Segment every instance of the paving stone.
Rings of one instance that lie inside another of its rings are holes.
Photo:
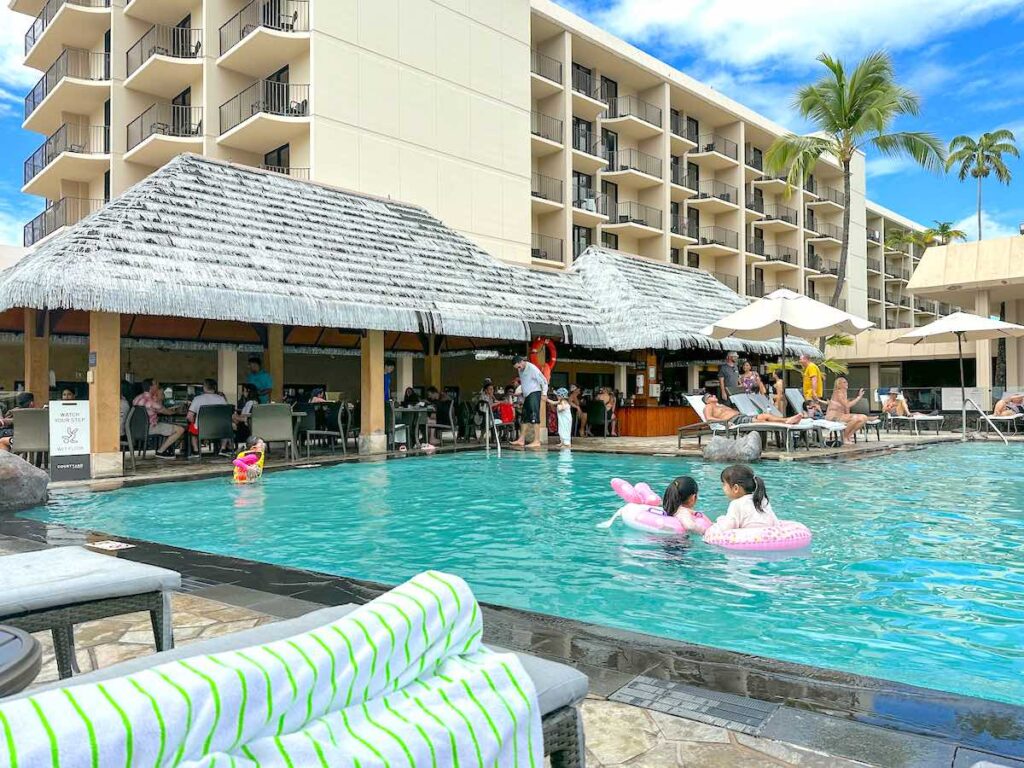
[[[256,617],[244,620],[213,624],[207,627],[202,631],[201,636],[203,639],[207,639],[226,635],[246,629],[253,628],[256,624]]]
[[[662,742],[644,754],[640,755],[624,764],[630,768],[681,768],[684,764],[679,761],[676,744],[668,742]]]
[[[737,742],[754,750],[782,761],[789,765],[799,768],[862,768],[866,763],[844,759],[816,752],[778,741],[750,736],[743,734],[736,734],[735,738]]]
[[[655,711],[651,711],[650,716],[653,721],[658,727],[664,738],[670,741],[681,741],[715,743],[729,743],[729,735],[726,729],[687,719]]]
[[[986,768],[990,766],[997,766],[1001,768],[1024,768],[1024,760],[998,756],[964,747],[959,747],[956,753],[953,768],[971,768],[979,763],[985,764]]]
[[[147,655],[153,655],[155,651],[151,643],[149,646],[143,645],[107,644],[93,647],[88,651],[94,656],[96,668],[106,668],[119,662]],[[83,654],[79,653],[79,663],[81,664]]]
[[[621,765],[649,751],[658,744],[660,733],[645,711],[638,708],[609,701],[585,700],[582,709],[587,745],[599,762],[607,766]]]
[[[689,742],[681,742],[676,745],[676,765],[688,768],[779,768],[779,762],[767,756],[755,753],[741,746],[734,744],[712,744]]]

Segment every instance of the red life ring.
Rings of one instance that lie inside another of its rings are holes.
[[[557,361],[557,351],[554,342],[548,338],[537,338],[531,344],[529,352],[529,361],[540,369],[546,380],[550,381],[551,373]],[[543,346],[545,349],[545,363],[542,364],[538,362],[538,352]]]

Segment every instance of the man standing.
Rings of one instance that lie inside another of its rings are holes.
[[[392,399],[392,386],[393,374],[395,370],[394,364],[388,363],[384,367],[384,388],[385,400],[386,402]]]
[[[719,401],[724,402],[729,401],[730,397],[731,391],[739,387],[739,374],[737,366],[737,362],[738,356],[736,352],[727,352],[725,363],[720,366],[719,371]]]
[[[518,373],[524,401],[522,415],[522,433],[518,439],[510,444],[514,446],[536,448],[540,447],[540,421],[541,399],[547,395],[548,383],[540,369],[521,356],[515,356],[514,361],[514,366]],[[525,443],[527,429],[533,430],[533,438],[529,443]]]
[[[245,382],[252,385],[256,388],[260,404],[265,404],[270,402],[270,398],[273,386],[273,381],[270,374],[263,370],[261,358],[255,355],[251,355],[248,359],[250,371]]]
[[[811,360],[807,354],[800,355],[800,362],[803,367],[803,394],[804,400],[818,401],[822,398],[824,390],[824,381],[819,367]]]

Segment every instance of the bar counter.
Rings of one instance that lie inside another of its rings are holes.
[[[621,436],[651,437],[664,436],[675,436],[679,427],[698,423],[699,419],[693,409],[688,406],[630,406],[617,409],[618,431]]]

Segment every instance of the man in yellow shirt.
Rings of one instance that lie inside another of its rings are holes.
[[[824,388],[824,384],[823,377],[819,368],[806,354],[800,356],[800,361],[803,367],[803,395],[805,400],[818,400],[823,396]]]

